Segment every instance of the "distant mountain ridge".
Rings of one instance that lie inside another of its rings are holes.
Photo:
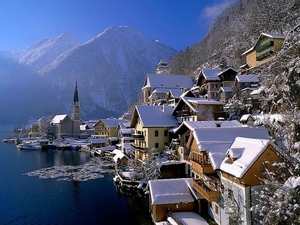
[[[104,118],[114,116],[120,116],[125,112],[132,101],[139,98],[141,88],[147,73],[154,72],[160,59],[167,60],[178,52],[169,47],[146,37],[132,27],[119,26],[108,28],[97,36],[84,43],[80,43],[73,35],[64,33],[57,37],[38,41],[22,51],[0,54],[0,66],[2,63],[11,70],[0,70],[0,79],[5,80],[1,93],[3,97],[0,101],[0,124],[23,124],[31,118],[36,120],[46,114],[57,114],[70,113],[75,81],[78,80],[79,98],[83,119],[96,118]]]

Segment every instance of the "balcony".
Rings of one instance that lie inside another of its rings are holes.
[[[211,164],[203,164],[205,163],[200,164],[200,163],[195,161],[192,159],[190,159],[192,163],[192,165],[191,170],[195,173],[200,174],[198,173],[203,174],[211,174],[215,173]]]
[[[131,144],[131,147],[135,150],[144,151],[148,151],[148,148],[147,147],[143,147],[133,144]]]
[[[194,189],[204,198],[209,202],[213,202],[213,201],[218,203],[220,200],[220,193],[217,188],[217,182],[212,180],[205,180],[205,181],[202,179],[194,179],[193,181],[194,185]]]
[[[144,135],[142,134],[134,134],[132,135],[134,139],[143,140],[144,140]]]

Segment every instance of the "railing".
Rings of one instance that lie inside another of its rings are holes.
[[[220,198],[220,192],[218,191],[216,182],[212,180],[205,180],[205,181],[202,179],[195,179],[193,180],[194,184],[194,189],[203,197],[208,201],[211,202],[219,202]]]
[[[144,140],[142,139],[144,139],[144,135],[140,134],[134,134],[132,135],[134,139]]]

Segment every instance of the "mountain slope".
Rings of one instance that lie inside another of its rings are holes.
[[[49,78],[49,81],[54,87],[59,80],[59,91],[63,91],[70,86],[70,77],[74,82],[76,78],[82,88],[81,94],[82,104],[87,103],[85,111],[96,111],[99,107],[112,112],[115,115],[120,115],[125,112],[132,100],[139,97],[141,88],[147,72],[153,72],[161,58],[167,59],[176,54],[176,50],[149,39],[141,34],[133,28],[129,27],[110,27],[93,39],[62,54],[54,61],[39,71],[40,74]],[[101,110],[98,115],[101,116]]]
[[[300,0],[239,0],[226,9],[215,19],[206,36],[201,42],[191,47],[186,51],[179,54],[170,61],[170,66],[173,73],[181,73],[191,74],[199,67],[203,66],[208,67],[218,67],[221,60],[225,59],[228,65],[237,69],[245,63],[245,59],[241,54],[253,46],[261,33],[265,32],[280,33],[285,34],[298,23],[300,22]]]
[[[33,44],[24,50],[17,52],[12,53],[19,61],[19,63],[24,64],[31,67],[30,68],[34,71],[38,70],[44,67],[51,62],[62,53],[80,44],[80,42],[72,35],[64,32],[59,36],[54,38],[46,39],[41,40]]]
[[[46,114],[69,114],[72,102],[75,81],[78,80],[79,98],[81,106],[81,115],[82,119],[114,117],[121,116],[132,102],[140,98],[141,88],[147,73],[155,71],[158,63],[161,59],[167,60],[177,53],[174,49],[149,39],[131,27],[110,27],[100,34],[83,44],[76,45],[76,40],[69,45],[67,40],[73,39],[61,37],[39,41],[22,52],[11,54],[5,53],[0,59],[0,66],[3,61],[7,68],[0,75],[0,79],[6,79],[5,89],[1,92],[3,97],[0,101],[0,124],[25,124],[30,118],[37,119]],[[62,48],[67,50],[62,52]]]

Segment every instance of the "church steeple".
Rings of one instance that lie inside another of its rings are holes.
[[[80,107],[78,94],[77,79],[75,85],[73,101],[71,109],[71,119],[74,121],[80,121]]]
[[[74,94],[73,101],[73,105],[75,105],[79,104],[78,90],[77,85],[77,81],[76,79]]]

